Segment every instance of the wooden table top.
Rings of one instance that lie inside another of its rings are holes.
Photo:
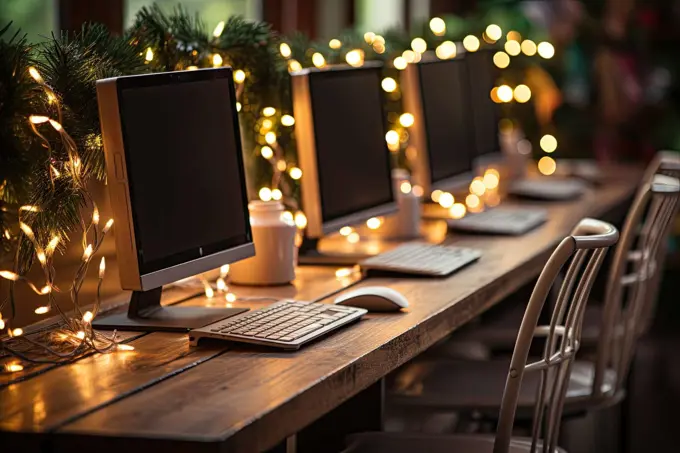
[[[640,173],[631,169],[621,169],[616,179],[576,201],[543,204],[550,212],[550,220],[543,226],[521,237],[449,235],[445,242],[482,249],[485,253],[478,262],[444,279],[414,278],[371,278],[357,284],[361,286],[391,286],[406,296],[411,305],[404,313],[370,314],[364,320],[293,352],[280,352],[270,349],[214,343],[190,348],[187,335],[168,333],[126,333],[136,351],[91,355],[64,366],[42,365],[25,369],[21,375],[0,374],[0,441],[27,448],[49,445],[56,453],[84,446],[102,451],[120,447],[135,452],[169,446],[185,446],[191,451],[260,451],[274,446],[434,344],[538,275],[552,250],[582,217],[601,217],[631,198]],[[238,296],[294,297],[304,300],[321,298],[354,283],[352,279],[336,279],[333,268],[301,268],[294,286],[278,288],[237,288]],[[254,308],[272,303],[252,300],[239,303]],[[191,289],[172,289],[170,297],[179,298]],[[206,303],[202,297],[184,303]],[[23,380],[9,383],[20,376]]]

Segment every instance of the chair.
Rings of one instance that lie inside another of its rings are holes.
[[[591,288],[607,250],[617,242],[619,233],[612,225],[598,220],[583,219],[572,234],[562,241],[547,262],[536,284],[526,309],[509,367],[506,372],[505,385],[500,404],[496,436],[434,435],[395,433],[370,433],[351,436],[346,453],[385,452],[422,452],[439,453],[466,452],[483,453],[536,452],[539,448],[545,452],[563,451],[556,447],[560,426],[561,416],[575,354],[579,348],[583,316]],[[528,439],[512,437],[515,415],[521,395],[522,384],[527,376],[537,376],[538,380],[534,402],[532,438]],[[538,326],[538,320],[548,294],[559,272],[569,262],[565,278],[562,282],[549,326]],[[528,362],[529,352],[532,340],[539,337],[545,338],[545,347],[542,357],[538,361]]]
[[[623,384],[628,373],[635,345],[642,332],[640,326],[645,320],[643,315],[650,303],[646,290],[658,268],[659,248],[668,232],[670,223],[677,209],[680,184],[677,179],[657,174],[652,184],[645,184],[638,193],[628,216],[609,272],[606,296],[601,322],[599,347],[596,361],[580,360],[572,363],[565,396],[565,412],[572,414],[616,404],[625,396]],[[436,358],[427,360],[416,360],[400,370],[389,393],[391,405],[432,413],[437,411],[470,413],[477,412],[491,419],[495,418],[502,399],[504,374],[508,362],[501,360],[461,361]],[[531,377],[524,382],[517,403],[519,418],[528,418],[535,403],[535,389],[541,386],[541,380]],[[564,295],[559,292],[554,310],[560,310]],[[565,275],[565,285],[573,278],[569,269]],[[520,328],[521,335],[527,316],[526,312]],[[581,337],[583,324],[579,324],[579,340]]]
[[[516,304],[510,307],[498,307],[497,313],[489,313],[489,319],[469,329],[459,332],[452,341],[477,342],[494,351],[509,351],[514,343],[523,314],[524,306]],[[640,190],[644,190],[644,183],[651,183],[656,174],[661,174],[680,179],[680,153],[672,151],[659,151],[647,167],[644,174]],[[603,311],[603,304],[592,303],[588,305],[584,320],[584,326],[581,345],[585,348],[592,349],[597,346],[600,335]],[[645,333],[652,321],[666,254],[666,245],[664,241],[659,248],[659,255],[656,260],[660,267],[655,272],[653,281],[647,287],[649,297],[644,314],[645,321],[639,324],[639,328]],[[624,228],[621,235],[627,235]]]

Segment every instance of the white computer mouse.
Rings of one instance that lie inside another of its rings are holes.
[[[400,310],[409,306],[407,299],[399,292],[393,289],[386,287],[372,286],[374,287],[364,287],[353,290],[341,295],[335,299],[334,304],[363,308],[371,312],[392,312]]]

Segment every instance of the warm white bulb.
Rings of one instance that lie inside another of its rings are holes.
[[[406,194],[411,193],[412,189],[411,183],[407,181],[403,181],[400,185],[400,191],[404,194]]]
[[[105,257],[102,257],[99,267],[99,278],[102,279],[104,278],[106,268],[106,264]]]
[[[45,123],[49,121],[49,117],[40,115],[30,115],[29,117],[29,121],[34,124],[40,124]]]
[[[295,223],[298,228],[302,229],[306,227],[307,225],[307,219],[305,215],[302,211],[298,211],[295,215]]]
[[[411,42],[411,48],[412,48],[414,52],[420,53],[424,53],[427,49],[427,44],[425,40],[423,38],[417,37],[418,38],[414,38]]]
[[[45,265],[46,261],[46,255],[44,252],[40,251],[37,253],[37,257],[39,261],[42,265]]]
[[[292,126],[295,124],[295,120],[293,116],[289,115],[286,114],[281,117],[281,124],[288,127]]]
[[[391,145],[396,145],[400,142],[400,137],[398,132],[394,130],[391,130],[386,133],[385,138],[387,143]]]
[[[44,83],[44,80],[36,68],[32,66],[31,65],[28,69],[29,75],[38,83]]]
[[[465,203],[466,201],[466,206],[470,209],[475,209],[479,207],[480,205],[480,200],[478,196],[474,194],[469,194],[466,198]]]
[[[226,282],[225,282],[224,278],[221,277],[216,280],[217,289],[221,292],[225,291],[227,288]]]
[[[245,81],[246,75],[244,71],[240,69],[235,71],[234,70],[233,78],[234,76],[234,81],[239,84],[243,83]]]
[[[381,226],[382,222],[379,218],[374,217],[367,220],[366,225],[369,229],[375,230],[379,228]]]
[[[226,301],[230,303],[232,303],[236,301],[237,299],[236,295],[232,293],[227,293],[225,296]]]
[[[364,54],[362,50],[358,49],[353,49],[346,54],[345,59],[349,65],[354,67],[358,67],[362,65],[364,60]]]
[[[527,85],[521,84],[514,88],[514,99],[519,103],[524,103],[528,102],[531,98],[532,93],[530,89]]]
[[[268,146],[263,146],[260,151],[262,157],[266,159],[270,159],[272,158],[274,154],[272,149]]]
[[[547,153],[551,153],[555,151],[558,147],[558,143],[556,139],[553,135],[547,134],[542,137],[540,141],[540,145],[541,149]]]
[[[220,275],[222,278],[226,277],[229,272],[230,268],[231,267],[227,264],[228,265],[222,265],[220,268]]]
[[[36,308],[34,311],[34,313],[40,315],[48,313],[50,310],[51,309],[47,306],[43,306]]]
[[[213,32],[213,37],[215,38],[219,38],[222,34],[224,30],[225,26],[225,21],[220,21],[215,28]]]
[[[478,50],[480,46],[480,42],[478,38],[476,36],[472,35],[467,35],[463,40],[463,45],[465,49],[469,52],[474,52]]]
[[[84,251],[82,259],[84,260],[82,261],[88,261],[91,256],[93,252],[93,248],[91,244],[88,244]]]
[[[213,298],[214,296],[214,291],[212,287],[208,285],[206,285],[205,288],[205,294],[207,298]]]
[[[83,331],[78,331],[76,334],[76,338],[83,340],[85,337],[85,332]]]
[[[436,56],[440,59],[444,60],[445,59],[449,59],[454,58],[457,54],[457,48],[455,43],[451,41],[443,41],[440,45],[436,47],[435,52]]]
[[[291,59],[288,64],[289,72],[295,72],[300,71],[302,70],[302,66],[297,60],[293,59]]]
[[[283,42],[279,45],[279,50],[282,56],[286,58],[290,57],[292,53],[290,46],[287,43]]]
[[[416,61],[416,54],[414,51],[410,50],[405,50],[402,54],[402,58],[408,63],[412,63]]]
[[[0,273],[0,277],[4,278],[5,279],[13,281],[17,281],[19,279],[19,275],[13,272],[5,270],[1,270]]]
[[[289,170],[289,174],[291,178],[295,180],[299,180],[302,176],[302,171],[300,168],[296,167],[291,167]]]
[[[388,77],[386,77],[382,80],[381,85],[384,91],[390,93],[395,91],[397,87],[397,83],[394,78]]]
[[[401,70],[405,69],[406,68],[408,64],[406,60],[401,56],[394,58],[393,64],[396,69]]]
[[[312,63],[318,68],[322,68],[326,66],[326,61],[324,57],[321,53],[317,52],[312,55]]]
[[[263,115],[266,117],[270,117],[276,114],[276,109],[273,107],[264,107],[262,111]]]
[[[329,46],[330,48],[335,50],[339,49],[342,45],[342,42],[339,40],[334,38],[329,41]]]
[[[484,185],[487,189],[492,190],[497,188],[499,184],[499,178],[496,174],[488,172],[483,176],[483,181]]]
[[[275,189],[273,189],[271,195],[273,200],[277,200],[275,201],[281,200],[283,195],[281,190],[277,188]]]
[[[108,220],[104,227],[103,232],[105,234],[109,231],[112,226],[114,222],[114,219],[112,218]]]
[[[491,40],[495,41],[499,40],[502,36],[502,30],[499,25],[493,24],[491,24],[487,26],[486,30],[486,34]]]
[[[355,232],[354,232],[347,236],[347,241],[353,244],[355,244],[359,242],[360,238],[359,234]]]
[[[353,230],[352,228],[348,226],[343,226],[339,231],[339,232],[341,235],[346,237],[347,236],[353,232]]]
[[[146,49],[145,60],[148,62],[152,61],[154,57],[154,53],[152,49],[150,47]]]
[[[132,351],[135,349],[134,346],[126,344],[118,344],[117,346],[117,350],[120,351]]]
[[[16,336],[21,336],[23,333],[23,329],[19,328],[16,328],[11,331],[11,332],[13,336],[18,337]]]
[[[459,219],[465,216],[467,210],[464,204],[460,203],[455,203],[450,209],[449,211],[449,215],[454,219]]]
[[[484,184],[483,179],[478,177],[474,179],[470,185],[469,189],[471,193],[478,196],[482,196],[485,192],[486,191],[486,187]]]
[[[375,33],[371,32],[366,32],[364,35],[364,39],[367,44],[372,44],[374,41],[376,36]]]
[[[270,131],[265,134],[265,141],[270,145],[276,143],[276,135],[275,133]]]
[[[223,64],[223,59],[221,55],[216,53],[216,54],[213,55],[212,59],[212,63],[214,67],[221,67]]]
[[[555,50],[553,45],[548,42],[540,42],[537,47],[537,51],[539,55],[540,56],[545,59],[551,59],[555,54]]]
[[[454,196],[450,193],[446,192],[444,192],[439,196],[439,200],[438,203],[444,208],[449,208],[454,205],[455,200]]]
[[[445,21],[439,17],[435,17],[430,20],[429,25],[430,29],[434,35],[439,36],[443,36],[446,31],[446,26]]]
[[[413,115],[410,113],[404,113],[400,116],[399,120],[400,124],[404,127],[411,127],[414,123],[415,120]]]
[[[431,200],[435,203],[439,203],[440,198],[443,193],[441,190],[437,189],[431,193]]]
[[[532,56],[536,54],[537,50],[537,47],[535,43],[531,40],[524,40],[521,44],[521,49],[524,54],[528,56]]]
[[[493,55],[493,61],[496,66],[501,69],[504,69],[508,67],[510,63],[510,58],[507,53],[503,52],[504,51],[500,51]]]
[[[259,196],[262,201],[270,201],[272,198],[272,192],[270,188],[266,187],[262,187],[259,191]]]
[[[547,176],[552,175],[556,170],[557,165],[554,159],[548,156],[544,156],[539,160],[538,165],[538,169],[540,173]]]
[[[498,97],[501,101],[506,103],[512,101],[513,97],[513,92],[512,88],[507,85],[502,85],[498,87],[497,94]]]
[[[22,222],[19,222],[19,226],[22,231],[29,239],[33,240],[34,236],[33,230],[26,224]]]
[[[89,323],[93,320],[94,316],[92,312],[88,311],[86,311],[83,316],[83,322],[88,323]]]
[[[240,112],[242,108],[242,104],[241,103],[237,101],[236,104],[236,108],[237,112]]]
[[[516,56],[520,54],[521,52],[521,46],[519,42],[514,40],[510,40],[505,43],[505,44],[504,48],[507,53],[512,56]]]

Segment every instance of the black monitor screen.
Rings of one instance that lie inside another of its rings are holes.
[[[231,69],[186,72],[181,75],[162,74],[118,79],[118,90],[132,212],[140,271],[148,273],[250,242],[251,235],[247,214],[247,199]]]
[[[420,85],[430,167],[431,179],[433,183],[472,171],[472,162],[474,158],[475,147],[470,118],[470,100],[468,90],[467,69],[463,61],[459,59],[423,63],[419,64]]]
[[[319,183],[323,221],[327,222],[338,218],[382,205],[393,201],[389,151],[386,144],[381,89],[380,68],[361,68],[363,69],[339,70],[310,73],[310,88],[315,134]]]
[[[472,102],[476,146],[478,155],[482,155],[499,152],[498,124],[500,115],[499,106],[493,102],[490,95],[496,81],[496,74],[491,51],[480,51],[466,54],[465,60],[468,64],[470,84],[470,91]]]

